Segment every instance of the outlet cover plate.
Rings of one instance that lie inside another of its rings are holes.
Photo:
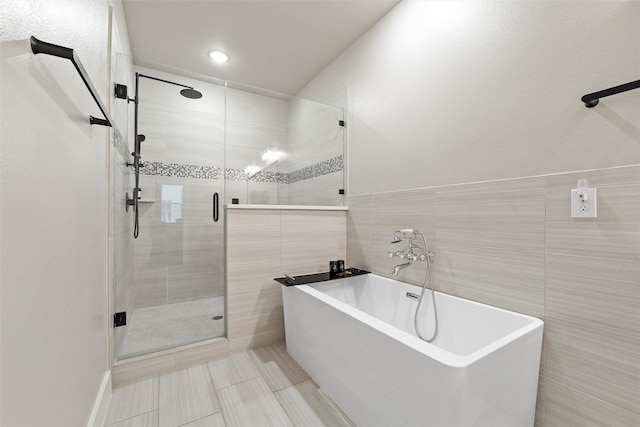
[[[583,203],[580,199],[575,188],[571,190],[571,218],[597,218],[597,192],[595,188],[587,188],[587,194],[588,200]]]

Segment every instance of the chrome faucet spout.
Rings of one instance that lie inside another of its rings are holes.
[[[391,270],[390,274],[394,275],[392,276],[397,276],[402,269],[407,267],[411,265],[411,262],[407,262],[402,264],[397,265]]]

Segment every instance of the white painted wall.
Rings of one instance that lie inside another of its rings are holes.
[[[109,87],[109,1],[43,0],[20,1],[4,0],[0,4],[1,137],[0,142],[0,280],[1,337],[0,426],[45,425],[75,426],[86,425],[105,372],[109,369],[107,297],[107,155],[110,134],[105,127],[89,125],[88,116],[100,114],[70,62],[59,58],[31,53],[28,38],[32,35],[46,41],[75,49],[103,100],[107,103]]]
[[[342,99],[349,111],[349,194],[353,195],[636,164],[640,162],[640,90],[605,98],[595,109],[586,109],[580,101],[581,95],[639,79],[640,65],[640,3],[636,1],[426,1],[404,0],[300,92],[300,96],[324,102]]]

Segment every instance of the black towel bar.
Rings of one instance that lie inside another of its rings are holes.
[[[640,79],[632,82],[606,89],[596,92],[584,95],[581,99],[582,102],[584,102],[586,107],[589,108],[595,107],[598,103],[600,98],[613,95],[631,90],[640,88]]]
[[[30,40],[32,52],[36,54],[42,53],[70,60],[73,64],[102,113],[104,115],[104,119],[89,116],[91,126],[95,124],[99,125],[112,127],[112,121],[109,117],[103,104],[98,95],[81,62],[75,53],[73,49],[45,42],[39,40],[33,36],[31,36]]]

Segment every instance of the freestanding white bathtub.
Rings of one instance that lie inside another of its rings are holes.
[[[284,287],[283,293],[287,351],[359,427],[396,426],[422,426],[446,427],[481,426],[500,427],[533,426],[534,422],[543,326],[543,322],[536,318],[436,292],[439,332],[435,341],[430,344],[418,339],[413,328],[413,317],[417,300],[407,296],[407,292],[419,295],[421,288],[372,274],[306,285]],[[421,334],[429,338],[433,330],[433,310],[430,291],[426,290],[421,309]]]

